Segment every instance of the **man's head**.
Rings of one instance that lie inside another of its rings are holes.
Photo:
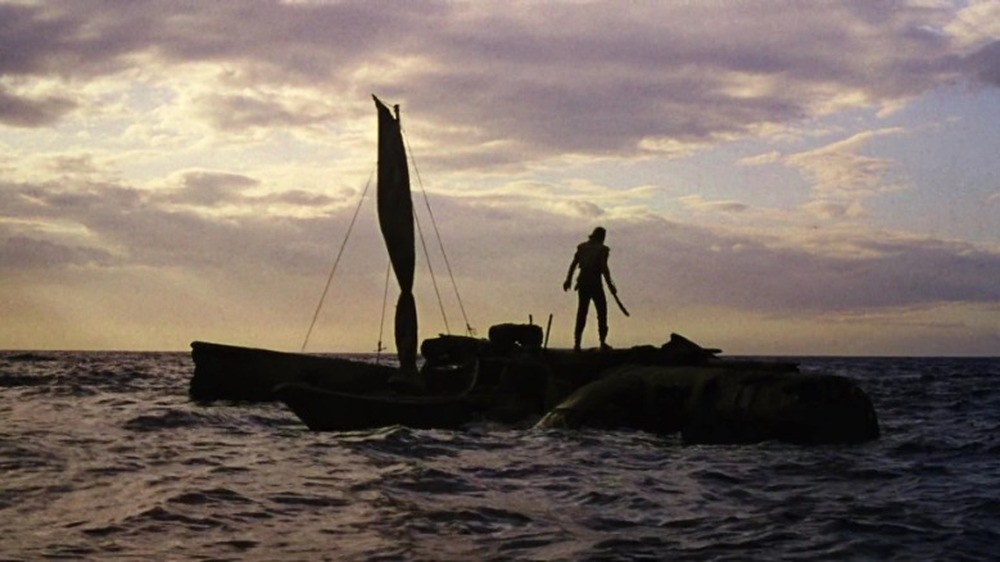
[[[603,243],[605,239],[606,235],[606,230],[602,227],[596,227],[590,235],[589,238],[590,240],[599,242]]]

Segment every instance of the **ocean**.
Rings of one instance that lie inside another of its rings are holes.
[[[186,388],[193,369],[188,353],[0,352],[0,560],[937,560],[1000,560],[1000,359],[910,358],[798,358],[803,370],[841,374],[856,380],[874,401],[883,437],[862,445],[805,447],[773,442],[735,446],[684,445],[678,437],[614,431],[544,431],[475,424],[460,431],[413,430],[400,427],[345,433],[311,433],[281,404],[204,406],[189,401]]]

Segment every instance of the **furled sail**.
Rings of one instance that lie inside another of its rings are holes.
[[[400,128],[398,106],[395,107],[395,116],[377,97],[373,96],[378,112],[379,133],[377,179],[377,207],[380,227],[400,290],[395,316],[395,340],[401,368],[404,372],[415,372],[417,349],[417,318],[414,298],[412,294],[415,264],[414,220],[407,161]]]

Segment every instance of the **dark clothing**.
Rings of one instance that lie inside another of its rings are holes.
[[[589,310],[590,301],[594,303],[598,319],[598,328],[600,340],[603,347],[608,332],[607,317],[607,301],[602,282],[602,278],[608,282],[609,288],[614,292],[614,286],[611,280],[608,266],[609,248],[600,241],[592,238],[586,242],[579,244],[570,267],[565,286],[567,289],[574,270],[578,265],[580,270],[576,283],[576,289],[578,293],[578,307],[574,335],[575,346],[579,347]]]
[[[590,302],[593,301],[597,315],[599,337],[602,344],[605,342],[608,331],[607,314],[607,300],[602,286],[598,281],[597,289],[586,289],[582,287],[578,287],[578,307],[574,335],[575,346],[579,346],[586,323]]]
[[[577,289],[596,290],[601,290],[602,286],[601,279],[608,271],[609,248],[601,243],[592,240],[578,245],[573,261],[581,268],[577,281]]]

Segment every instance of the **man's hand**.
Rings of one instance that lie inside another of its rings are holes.
[[[564,282],[563,287],[564,291],[568,291],[570,289],[571,285],[571,281],[572,280],[568,279]]]

